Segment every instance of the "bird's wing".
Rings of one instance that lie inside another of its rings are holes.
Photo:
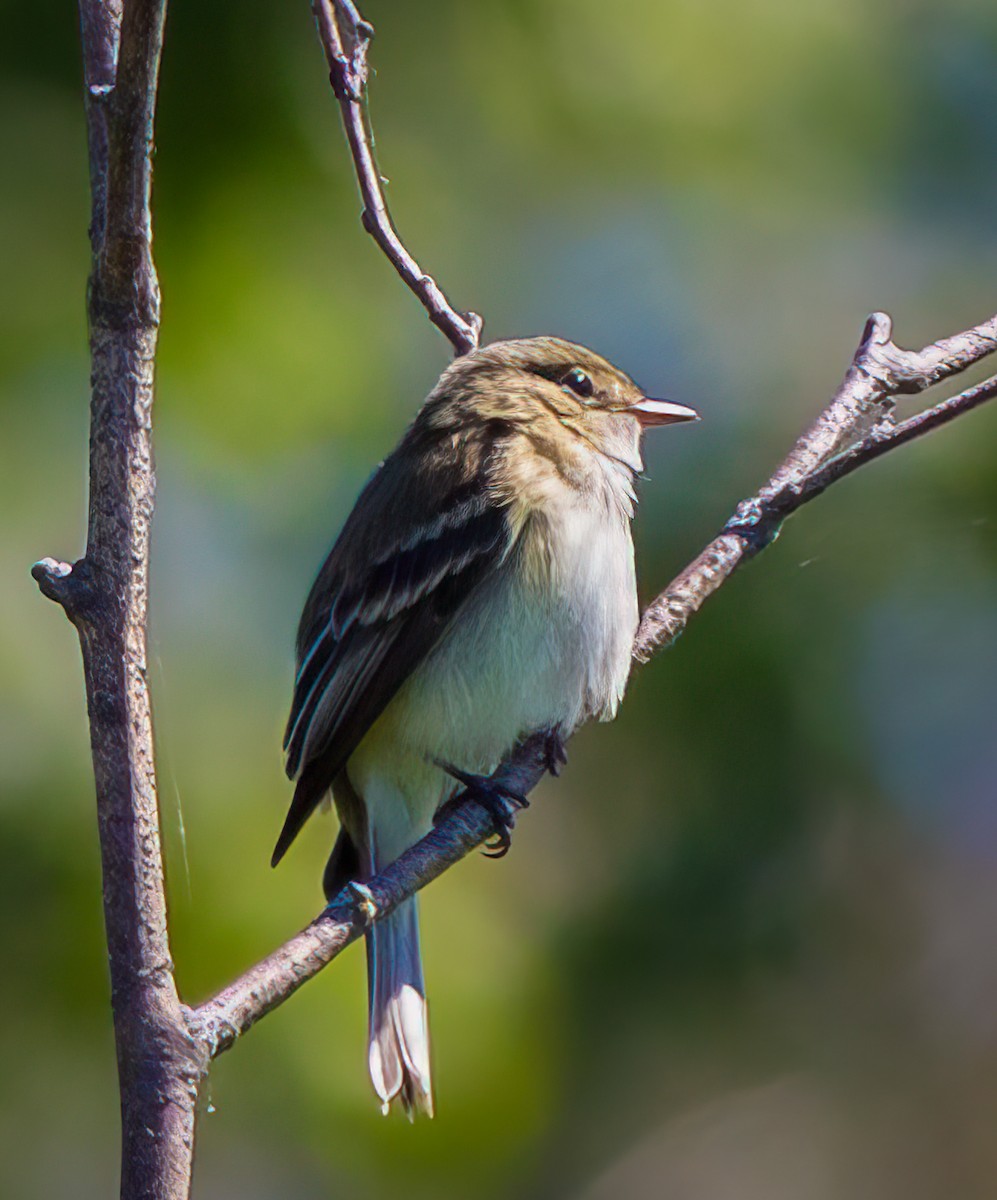
[[[298,672],[285,742],[287,774],[298,781],[295,793],[272,859],[277,863],[361,740],[410,674],[418,667],[474,588],[504,560],[512,540],[506,512],[489,493],[482,462],[459,456],[451,444],[432,455],[419,455],[404,443],[370,480],[320,572],[305,607],[298,636]]]

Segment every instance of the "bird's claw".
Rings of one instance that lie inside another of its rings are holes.
[[[364,926],[370,925],[376,918],[379,912],[379,907],[372,891],[367,885],[359,881],[351,880],[342,887],[339,892],[333,895],[327,902],[327,909],[345,908],[354,910]]]
[[[369,887],[363,883],[356,881],[350,881],[344,889],[367,924],[372,923],[378,914],[378,905]]]
[[[485,843],[484,856],[491,858],[501,858],[507,854],[511,846],[511,832],[514,827],[517,811],[530,806],[526,796],[509,788],[490,777],[465,771],[447,762],[437,760],[437,765],[463,786],[467,795],[487,811],[492,818],[496,828],[495,836],[492,840]],[[441,807],[435,820],[440,820],[455,802],[455,798]]]
[[[547,772],[555,777],[559,776],[562,768],[568,761],[565,745],[559,729],[555,729],[548,732],[544,744],[544,761]]]

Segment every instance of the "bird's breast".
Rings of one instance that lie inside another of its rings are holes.
[[[628,520],[622,513],[569,498],[528,515],[517,540],[504,564],[471,595],[432,652],[400,690],[354,756],[380,772],[388,766],[406,792],[417,787],[421,795],[429,780],[415,781],[437,757],[470,771],[490,772],[519,737],[540,729],[561,727],[567,734],[588,717],[611,718],[627,685],[637,614],[633,549]]]

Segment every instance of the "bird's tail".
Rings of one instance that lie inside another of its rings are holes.
[[[387,1113],[392,1100],[398,1097],[411,1120],[417,1112],[433,1116],[433,1101],[430,1072],[427,1006],[420,954],[417,900],[413,897],[403,902],[395,911],[376,923],[366,935],[369,996],[369,1068],[374,1087],[382,1102],[382,1111]]]

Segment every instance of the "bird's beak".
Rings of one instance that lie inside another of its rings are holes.
[[[699,413],[691,407],[664,400],[645,397],[629,409],[636,417],[643,428],[689,421],[696,421],[700,419]]]

